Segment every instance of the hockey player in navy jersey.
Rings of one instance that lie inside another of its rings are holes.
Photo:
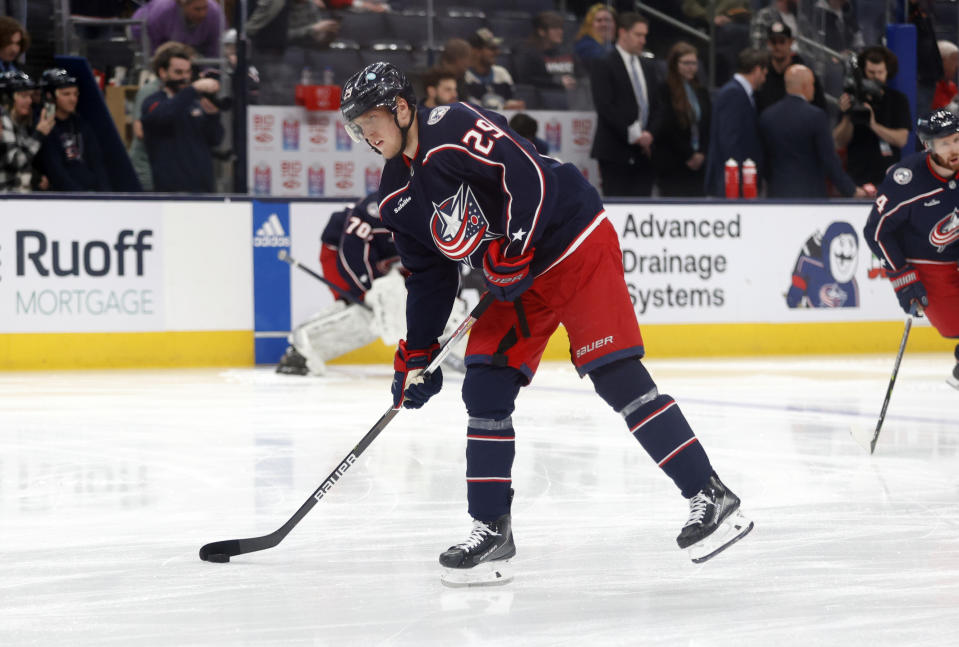
[[[707,560],[749,532],[753,525],[740,511],[740,500],[718,479],[704,450],[674,400],[659,391],[643,365],[644,345],[625,283],[619,241],[598,194],[575,167],[538,154],[530,143],[511,130],[503,116],[462,102],[419,111],[411,85],[403,74],[389,63],[374,63],[350,78],[343,88],[341,111],[353,140],[365,142],[386,159],[381,181],[379,211],[383,223],[392,230],[404,267],[411,273],[407,279],[406,339],[399,342],[392,388],[395,407],[419,408],[442,388],[441,370],[424,380],[423,370],[441,347],[437,343],[456,295],[459,262],[482,270],[488,290],[497,298],[473,327],[468,342],[462,395],[468,413],[466,463],[468,510],[474,525],[467,539],[440,554],[444,583],[455,585],[509,580],[508,561],[516,551],[511,529],[511,471],[514,455],[514,433],[511,417],[519,390],[531,381],[550,336],[562,322],[569,336],[572,361],[581,376],[589,375],[598,394],[621,415],[640,444],[689,500],[689,516],[676,541],[697,562]]]
[[[959,117],[943,109],[917,121],[917,134],[925,147],[924,151],[910,156],[891,168],[879,188],[877,197],[864,229],[864,238],[883,266],[903,310],[925,316],[943,337],[959,339],[959,206]],[[959,344],[954,351],[957,362],[947,382],[959,390]]]

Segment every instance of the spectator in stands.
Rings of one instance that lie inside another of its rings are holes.
[[[916,38],[917,78],[916,108],[918,115],[924,116],[931,112],[931,107],[938,82],[942,78],[944,71],[943,61],[938,48],[935,23],[933,17],[933,0],[909,0],[907,11],[907,21],[916,27]]]
[[[759,132],[754,96],[765,80],[769,65],[769,51],[749,48],[742,51],[738,57],[737,72],[716,94],[710,123],[709,153],[706,163],[705,190],[707,195],[725,197],[724,168],[727,160],[732,159],[741,165],[747,158],[755,162],[759,171],[763,168],[763,150]],[[757,185],[761,179],[757,176]]]
[[[654,138],[649,125],[658,123],[658,98],[655,92],[661,82],[652,61],[641,56],[649,29],[647,18],[633,12],[619,14],[615,49],[606,57],[592,66],[592,95],[598,119],[591,154],[598,162],[604,196],[651,196],[655,175],[651,160]]]
[[[27,74],[17,71],[0,72],[0,120],[2,120],[2,136],[0,136],[0,192],[13,192],[30,191],[34,167],[33,162],[44,140],[53,128],[55,121],[53,112],[45,110],[34,116],[32,90],[37,86]]]
[[[37,157],[39,171],[49,179],[49,189],[55,191],[110,191],[112,187],[95,132],[76,111],[79,95],[76,79],[61,68],[54,68],[43,71],[41,81],[46,100],[53,103],[56,124],[44,140]]]
[[[430,109],[458,101],[456,77],[454,71],[441,67],[434,67],[427,71],[423,78],[425,96],[420,103],[423,107]]]
[[[212,78],[201,78],[192,82],[192,62],[188,50],[172,48],[158,53],[152,62],[163,85],[163,89],[146,99],[141,114],[145,142],[152,170],[155,191],[201,193],[214,191],[212,149],[222,141],[224,131],[218,115],[219,109],[212,99],[220,89],[220,83]]]
[[[722,26],[733,22],[748,23],[750,19],[750,0],[715,0],[715,15],[712,19],[717,26]],[[684,13],[695,24],[699,26],[708,26],[710,19],[710,4],[713,0],[683,0],[682,7]]]
[[[785,74],[785,97],[767,109],[760,117],[760,130],[765,152],[767,196],[771,198],[827,198],[827,177],[844,197],[865,197],[866,193],[843,170],[832,139],[829,118],[825,111],[811,103],[815,92],[813,72],[803,64],[790,65]]]
[[[812,21],[813,32],[817,41],[835,51],[844,53],[859,49],[864,46],[864,39],[851,3],[847,0],[818,0],[813,8]]]
[[[468,41],[463,38],[450,38],[444,42],[443,49],[437,66],[444,68],[454,74],[459,82],[463,79],[472,59],[472,49]]]
[[[697,49],[687,42],[679,41],[672,47],[667,59],[666,81],[657,88],[657,102],[661,107],[657,121],[654,125],[654,141],[652,159],[657,175],[657,183],[661,196],[674,197],[695,197],[704,195],[705,156],[707,152],[711,107],[708,90],[697,81],[698,63]]]
[[[943,64],[943,74],[936,86],[934,97],[931,106],[932,110],[945,107],[952,101],[959,91],[957,87],[957,70],[959,70],[959,47],[949,41],[941,40],[937,43]]]
[[[788,26],[790,33],[796,36],[809,38],[811,34],[811,28],[806,17],[798,14],[798,0],[770,0],[767,6],[754,13],[750,22],[750,34],[752,47],[760,49],[766,45],[767,39],[771,26],[775,23],[782,23]],[[798,51],[797,43],[793,40],[790,46],[794,52]]]
[[[770,53],[770,65],[766,79],[761,88],[756,91],[755,97],[757,110],[761,112],[786,96],[784,76],[787,68],[795,64],[806,64],[799,54],[794,53],[793,48],[794,41],[791,29],[788,25],[782,22],[773,22],[769,28],[765,45]],[[818,80],[814,78],[815,96],[811,103],[823,110],[827,109],[824,92]]]
[[[142,18],[146,20],[146,29],[151,45],[151,53],[155,53],[156,49],[165,42],[174,41],[189,45],[205,57],[215,58],[220,56],[220,41],[225,25],[224,14],[219,4],[214,0],[151,0],[133,14],[133,18]],[[140,25],[134,25],[131,30],[135,39],[140,37]]]
[[[340,26],[339,20],[335,19],[332,13],[318,6],[315,0],[291,0],[288,28],[288,43],[310,49],[328,49],[329,45],[338,35]]]
[[[525,108],[525,102],[513,98],[514,84],[512,76],[506,68],[495,63],[503,39],[496,37],[489,28],[479,28],[468,40],[472,50],[471,65],[465,72],[463,81],[465,100],[490,109],[499,110],[520,110]]]
[[[548,143],[538,136],[538,122],[531,116],[524,112],[517,112],[509,121],[509,127],[532,143],[538,152],[542,155],[548,155],[550,152]]]
[[[564,92],[576,88],[575,68],[572,52],[564,43],[564,22],[562,16],[554,11],[544,11],[535,15],[533,23],[534,30],[528,41],[517,47],[513,61],[516,82],[531,85],[542,91],[547,91],[554,101],[553,105],[541,106],[557,109],[565,109],[567,104]]]
[[[573,45],[574,54],[577,59],[587,70],[594,60],[604,58],[612,51],[616,37],[616,10],[605,3],[596,3],[589,8],[584,17]]]
[[[877,185],[881,183],[889,167],[899,161],[902,148],[906,145],[912,124],[908,99],[904,94],[888,86],[887,81],[895,76],[898,70],[898,60],[893,52],[882,46],[875,46],[864,49],[858,59],[862,77],[879,85],[877,97],[866,85],[856,97],[844,92],[838,101],[842,116],[832,133],[839,148],[847,147],[847,170],[857,184],[871,183]]]
[[[145,100],[158,92],[163,88],[163,82],[159,77],[156,62],[160,60],[167,60],[168,52],[173,52],[192,61],[196,56],[195,50],[191,47],[175,41],[169,41],[158,47],[153,59],[153,70],[155,77],[144,84],[136,93],[132,113],[135,117],[132,124],[133,136],[129,151],[129,155],[135,172],[140,180],[143,190],[149,192],[154,190],[152,171],[144,139],[144,134],[141,116]]]
[[[30,39],[28,34],[21,24],[13,18],[6,16],[0,16],[0,72],[9,71],[19,71],[17,59],[21,57],[27,50],[30,44]]]
[[[293,105],[295,97],[295,85],[300,78],[302,70],[288,64],[284,57],[288,42],[289,18],[292,0],[249,0],[250,13],[246,25],[247,34],[250,39],[252,47],[250,59],[260,72],[260,102],[265,105]]]

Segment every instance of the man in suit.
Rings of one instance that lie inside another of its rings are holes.
[[[769,64],[769,53],[763,50],[748,48],[739,53],[737,64],[737,73],[717,93],[713,106],[705,183],[706,194],[713,196],[725,197],[724,168],[727,159],[733,159],[740,164],[747,159],[754,161],[759,169],[763,168],[763,151],[759,131],[754,95],[756,90],[761,87],[766,77]]]
[[[598,121],[590,157],[597,159],[601,178],[604,196],[650,196],[655,175],[651,161],[653,138],[649,125],[657,121],[656,89],[662,81],[653,61],[642,57],[648,31],[648,19],[633,12],[627,12],[619,15],[617,22],[617,40],[613,51],[604,58],[597,60],[592,69],[592,93]]]
[[[806,66],[797,64],[787,68],[784,75],[786,96],[765,110],[760,117],[760,129],[765,151],[767,187],[767,195],[771,198],[827,198],[826,178],[832,181],[843,196],[865,197],[866,193],[844,172],[834,146],[828,117],[822,109],[810,103],[814,95],[814,79],[812,71]]]

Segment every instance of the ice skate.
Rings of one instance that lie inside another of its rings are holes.
[[[306,358],[301,354],[292,346],[289,346],[277,365],[276,371],[278,374],[293,375],[306,375],[309,373]]]
[[[505,584],[513,579],[509,561],[516,553],[511,530],[511,518],[508,512],[493,522],[484,522],[474,519],[472,531],[466,541],[451,547],[440,555],[439,561],[443,569],[440,580],[447,586],[461,586]]]
[[[740,512],[740,499],[723,484],[714,472],[706,487],[690,499],[690,516],[677,538],[677,542],[680,548],[688,550],[691,560],[695,563],[701,563],[713,557],[749,533],[755,525]]]
[[[959,390],[959,362],[954,367],[952,373],[946,380],[947,384],[948,384],[954,388]]]

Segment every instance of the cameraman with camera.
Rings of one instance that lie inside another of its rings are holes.
[[[212,150],[224,138],[224,129],[220,121],[217,93],[220,89],[220,82],[214,78],[200,78],[191,82],[193,69],[190,49],[183,46],[163,49],[154,57],[154,68],[164,87],[144,101],[141,119],[146,147],[152,171],[155,191],[163,192],[209,193],[214,191],[213,155]]]
[[[887,86],[887,80],[895,76],[898,70],[898,62],[894,53],[881,45],[864,48],[852,77],[846,80],[844,93],[840,96],[839,105],[842,116],[832,133],[838,148],[847,147],[847,171],[857,185],[869,183],[877,185],[881,183],[888,168],[900,160],[901,150],[907,143],[911,125],[910,111],[907,97],[902,93]]]

